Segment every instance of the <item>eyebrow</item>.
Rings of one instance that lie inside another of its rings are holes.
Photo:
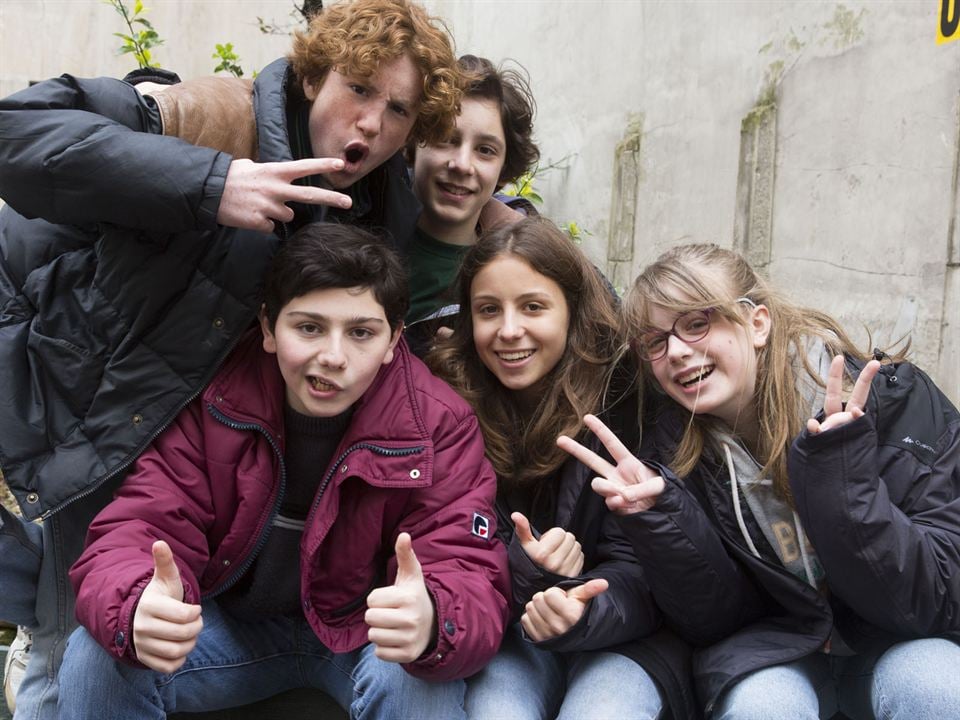
[[[550,300],[549,292],[537,290],[522,294],[515,299],[519,301],[523,301],[535,299],[540,300]],[[500,297],[488,294],[478,295],[471,298],[471,302],[494,300],[501,301]]]
[[[488,134],[484,133],[486,134],[482,134],[478,137],[478,141],[483,143],[494,144],[500,146],[504,146],[505,144],[503,140],[499,136],[492,134]]]
[[[318,313],[313,313],[306,311],[291,311],[285,314],[290,317],[309,319],[318,322],[330,322],[331,320],[328,316]],[[351,316],[343,319],[346,324],[367,324],[371,323],[380,324],[385,324],[385,319],[373,316]]]

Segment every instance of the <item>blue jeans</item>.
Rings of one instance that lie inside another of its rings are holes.
[[[320,642],[304,619],[276,618],[254,623],[240,622],[222,611],[214,601],[206,601],[202,610],[204,625],[196,646],[182,667],[170,675],[117,662],[81,627],[71,635],[60,671],[60,716],[63,720],[113,718],[164,719],[167,713],[217,710],[248,704],[293,688],[314,687],[329,693],[354,718],[463,718],[464,681],[430,682],[413,677],[397,664],[377,659],[371,644],[349,653],[334,654]]]
[[[815,720],[832,717],[839,710],[853,720],[939,720],[946,718],[960,718],[960,645],[946,639],[930,638],[897,643],[881,653],[848,657],[831,656],[817,653],[788,664],[774,666],[754,672],[736,684],[721,697],[711,717],[716,720]]]
[[[77,624],[74,615],[74,594],[68,578],[68,569],[81,553],[89,524],[98,511],[110,501],[115,484],[108,483],[90,495],[78,499],[42,523],[42,557],[37,562],[32,551],[22,550],[19,559],[12,554],[0,553],[0,586],[4,590],[3,617],[28,626],[33,632],[33,641],[28,665],[17,695],[14,720],[57,720],[57,676],[66,640]],[[18,618],[8,617],[6,597],[17,597]],[[20,622],[28,604],[33,607],[29,623]],[[24,524],[31,537],[41,528]],[[24,559],[29,560],[30,572],[23,572]]]
[[[30,627],[36,627],[36,591],[43,554],[42,549],[42,531],[40,526],[25,522],[8,511],[0,504],[0,556],[4,563],[3,570],[0,574],[0,596],[3,600],[0,606],[0,619],[19,625]]]
[[[556,653],[542,649],[523,639],[519,624],[509,628],[498,653],[484,669],[468,679],[464,706],[468,717],[475,720],[509,717],[513,720],[591,720],[629,718],[633,720],[646,720],[660,717],[663,710],[663,700],[658,686],[640,665],[627,657],[613,652]]]

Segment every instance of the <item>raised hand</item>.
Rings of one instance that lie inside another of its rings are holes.
[[[600,440],[616,463],[615,466],[573,439],[562,435],[556,440],[559,447],[599,474],[591,483],[593,490],[605,498],[608,509],[622,515],[632,514],[650,509],[664,489],[665,485],[663,478],[631,454],[609,428],[594,415],[585,415],[584,420],[586,425]]]
[[[327,189],[292,184],[295,179],[339,170],[343,168],[343,160],[330,158],[314,158],[283,162],[258,163],[245,159],[232,160],[228,171],[217,215],[217,222],[224,226],[271,232],[274,227],[274,221],[288,222],[294,218],[294,211],[285,203],[292,202],[329,206],[345,209],[351,207],[352,201],[348,195]]]
[[[589,601],[608,589],[608,582],[603,579],[592,579],[586,583],[568,590],[564,590],[556,586],[535,594],[525,607],[525,611],[521,618],[521,624],[528,637],[538,642],[562,635],[577,623],[583,614]]]
[[[167,675],[182,666],[187,656],[193,649],[202,627],[201,606],[183,603],[184,592],[179,572],[168,544],[163,541],[156,541],[151,548],[155,566],[153,577],[144,590],[137,605],[133,621],[133,642],[137,658],[143,665]]]
[[[813,418],[808,419],[807,426],[809,434],[816,434],[848,423],[863,416],[871,384],[881,365],[877,360],[871,360],[865,365],[857,379],[844,409],[842,401],[843,379],[845,361],[843,355],[838,355],[833,358],[828,374],[824,404],[825,419],[822,423]]]
[[[375,645],[375,655],[381,659],[398,663],[411,662],[420,657],[435,638],[437,630],[436,612],[425,584],[421,566],[413,550],[410,535],[404,532],[399,534],[395,547],[398,566],[395,583],[391,586],[374,589],[367,597],[367,610],[363,619],[369,627],[368,640]]]
[[[555,527],[542,534],[538,540],[534,536],[528,519],[521,512],[513,512],[511,516],[517,537],[525,553],[539,566],[552,573],[566,577],[577,577],[583,568],[584,558],[581,545],[573,534],[559,527]]]

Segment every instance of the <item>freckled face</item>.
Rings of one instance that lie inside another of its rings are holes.
[[[391,363],[401,330],[392,333],[382,307],[368,288],[334,289],[315,290],[295,298],[282,308],[274,328],[270,329],[267,319],[262,315],[263,346],[267,352],[275,354],[286,385],[287,403],[298,413],[316,417],[333,417],[343,412],[355,403],[372,384],[382,366]]]
[[[309,118],[309,133],[314,156],[320,158],[341,158],[345,164],[343,169],[325,176],[335,190],[347,188],[379,166],[401,149],[410,134],[418,113],[421,93],[422,75],[409,55],[385,61],[370,78],[356,77],[332,68],[317,87],[304,80],[303,87],[306,97],[312,102]]]
[[[500,255],[484,267],[475,277],[471,286],[471,312],[476,350],[482,362],[506,388],[520,392],[531,390],[556,367],[566,349],[569,321],[569,308],[561,288],[555,281],[536,271],[525,261],[513,255]]]

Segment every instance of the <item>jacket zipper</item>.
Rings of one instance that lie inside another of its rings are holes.
[[[207,387],[226,358],[233,350],[245,334],[246,325],[244,330],[237,335],[217,358],[208,373],[198,385],[197,389],[182,403],[163,419],[144,442],[137,445],[131,453],[112,470],[108,472],[85,489],[65,500],[58,505],[41,514],[40,519],[45,520],[75,502],[84,498],[97,491],[103,484],[122,473],[134,463],[139,457],[169,426],[176,418],[180,412],[198,397]]]
[[[269,530],[277,514],[285,493],[286,470],[282,452],[269,432],[257,423],[242,423],[226,416],[212,404],[208,404],[207,409],[216,420],[233,429],[258,432],[264,436],[276,454],[280,465],[280,483],[277,495],[256,545],[230,577],[218,587],[202,595],[202,599],[207,599],[223,593],[235,584],[248,570],[267,541]],[[422,451],[423,446],[399,449],[388,449],[368,443],[357,443],[348,448],[329,469],[320,485],[312,507],[304,526],[305,530],[310,527],[315,511],[326,488],[336,469],[350,453],[357,449],[365,448],[387,456],[403,456]]]
[[[406,448],[386,448],[367,442],[360,442],[352,445],[343,451],[336,461],[331,464],[319,487],[304,527],[311,527],[314,515],[327,486],[338,468],[342,466],[343,461],[352,453],[359,449],[367,449],[378,454],[388,457],[399,457],[416,454],[423,451],[424,446],[413,446]]]
[[[260,433],[265,437],[277,456],[280,466],[279,488],[274,503],[268,510],[267,522],[263,526],[263,530],[257,540],[256,545],[230,577],[216,588],[206,593],[201,595],[201,599],[207,599],[224,592],[234,585],[248,570],[265,544],[271,527],[277,514],[285,493],[286,470],[283,454],[270,433],[262,425],[255,423],[242,423],[227,416],[212,404],[208,403],[207,409],[211,416],[226,426],[239,431],[252,431]]]

